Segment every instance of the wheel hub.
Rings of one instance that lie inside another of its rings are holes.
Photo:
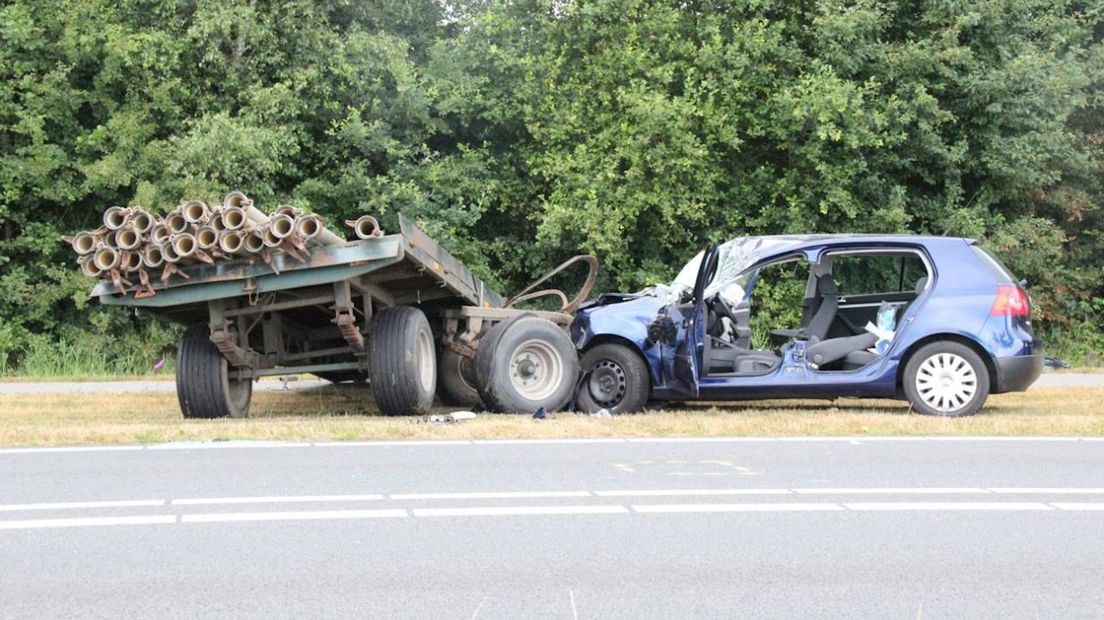
[[[588,382],[588,389],[595,402],[606,407],[616,406],[624,397],[627,390],[627,377],[622,367],[611,360],[601,360],[590,371],[590,378]]]

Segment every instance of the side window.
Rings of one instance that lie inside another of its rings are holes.
[[[832,265],[833,278],[841,295],[846,296],[873,295],[914,291],[920,278],[927,275],[927,271],[921,259],[913,253],[901,254],[887,254],[865,253],[864,254],[838,255],[833,258]]]

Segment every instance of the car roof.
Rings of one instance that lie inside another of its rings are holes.
[[[743,237],[734,239],[751,240],[760,240],[770,247],[770,255],[776,255],[791,251],[797,251],[820,246],[844,246],[858,244],[900,244],[930,246],[951,243],[975,244],[976,240],[971,238],[905,234],[861,233],[817,233],[819,234],[765,235]]]

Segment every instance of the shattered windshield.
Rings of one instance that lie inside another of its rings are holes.
[[[706,286],[705,297],[709,298],[732,283],[750,266],[767,256],[783,250],[786,246],[793,245],[796,241],[800,241],[800,237],[779,236],[775,237],[745,237],[733,239],[718,246],[718,267],[710,283]],[[693,290],[704,252],[698,252],[680,271],[671,285],[672,292],[679,296]]]

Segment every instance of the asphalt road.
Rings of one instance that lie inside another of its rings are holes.
[[[818,438],[740,439],[711,440],[631,440],[388,442],[327,444],[181,444],[94,449],[0,449],[0,617],[191,617],[208,614],[248,617],[616,618],[770,617],[984,618],[1101,618],[1104,610],[1104,441],[1096,439]]]

